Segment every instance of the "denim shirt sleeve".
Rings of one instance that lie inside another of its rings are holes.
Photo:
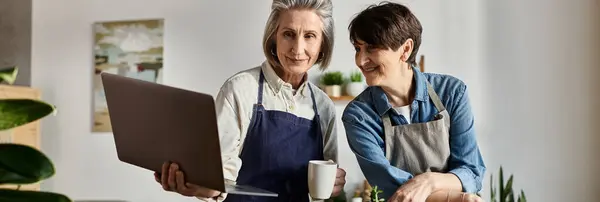
[[[448,163],[448,173],[454,174],[460,180],[463,192],[474,193],[481,191],[484,173],[486,169],[477,143],[473,116],[466,85],[461,81],[453,77],[439,75],[416,73],[418,80],[423,83],[417,89],[417,98],[413,104],[413,110],[411,118],[413,123],[430,121],[432,116],[438,113],[426,92],[425,81],[429,80],[448,111],[451,120],[449,132],[450,156]],[[383,196],[388,197],[397,189],[414,176],[390,164],[385,155],[385,144],[382,138],[384,133],[380,115],[389,108],[386,98],[380,96],[376,88],[369,88],[354,100],[350,102],[344,111],[342,118],[348,140],[349,145],[354,154],[363,173],[371,185],[376,185],[384,190]]]
[[[400,186],[413,177],[411,174],[394,166],[392,166],[386,157],[383,148],[383,139],[378,135],[383,133],[383,128],[377,125],[378,123],[367,115],[361,108],[355,106],[351,106],[345,110],[342,118],[350,148],[355,155],[359,165],[370,185],[375,186],[384,191],[382,195],[387,200]]]
[[[473,116],[469,99],[466,85],[462,84],[458,89],[455,97],[448,107],[451,120],[450,133],[450,150],[451,154],[449,162],[449,172],[452,173],[458,177],[462,184],[463,192],[474,193],[481,191],[482,187],[482,179],[486,168],[483,161],[476,139],[476,136],[474,126],[474,116]]]

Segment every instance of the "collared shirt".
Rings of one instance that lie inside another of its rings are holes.
[[[481,190],[484,173],[486,169],[477,143],[474,125],[474,117],[472,113],[466,85],[460,80],[452,76],[428,73],[423,73],[413,68],[414,73],[415,97],[410,106],[411,112],[410,117],[411,123],[421,123],[430,121],[438,112],[428,95],[426,81],[430,82],[450,115],[450,158],[448,164],[448,172],[456,175],[462,183],[463,191],[473,193]],[[369,183],[382,189],[384,198],[388,198],[402,185],[414,176],[410,173],[391,165],[385,155],[384,130],[381,116],[389,113],[393,125],[400,125],[407,124],[406,118],[394,111],[382,88],[373,86],[368,88],[356,98],[350,102],[344,111],[342,118],[351,150],[353,151],[362,170]]]
[[[287,112],[313,121],[315,115],[310,90],[307,85],[311,85],[317,105],[324,144],[324,159],[330,159],[337,162],[337,138],[335,106],[329,97],[315,85],[305,80],[295,92],[291,85],[282,80],[268,63],[265,62],[260,66],[239,72],[228,79],[222,86],[216,98],[216,106],[224,173],[224,178],[232,183],[236,181],[242,162],[240,155],[252,116],[254,104],[258,102],[259,78],[261,69],[265,79],[263,86],[263,105],[266,110],[277,110]]]

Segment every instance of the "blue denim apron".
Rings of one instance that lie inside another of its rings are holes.
[[[266,110],[262,104],[264,76],[261,70],[259,82],[258,101],[254,106],[252,117],[240,156],[242,161],[242,166],[238,174],[237,185],[248,185],[278,193],[278,197],[249,196],[229,194],[225,201],[232,202],[271,201],[275,202],[292,201],[309,201],[308,192],[308,161],[313,160],[323,160],[323,141],[319,118],[313,91],[311,85],[307,84],[310,90],[315,115],[312,121],[286,112],[271,110]]]

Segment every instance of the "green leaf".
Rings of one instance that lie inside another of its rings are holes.
[[[29,146],[18,144],[0,144],[0,184],[31,184],[48,178],[55,174],[54,166],[49,158],[41,152],[34,148]]]
[[[379,198],[379,194],[384,192],[382,191],[384,190],[380,190],[377,185],[376,185],[372,187],[371,194],[371,201],[377,202],[380,201],[384,201],[384,199],[383,198]]]
[[[0,82],[7,82],[7,83],[12,85],[16,79],[18,74],[18,67],[15,66],[0,70]]]
[[[4,99],[0,101],[0,130],[5,130],[21,126],[37,120],[42,118],[46,116],[55,111],[55,107],[45,102],[39,100],[25,99]]]
[[[500,197],[499,201],[502,202],[506,202],[505,195],[504,186],[503,169],[501,165],[499,173],[499,193]]]
[[[512,192],[510,193],[509,193],[507,197],[508,197],[508,202],[514,202],[514,196]]]
[[[522,189],[519,197],[518,202],[526,202],[527,201],[526,198],[525,194],[523,190]]]
[[[490,199],[491,199],[490,202],[496,202],[496,188],[494,187],[493,174],[491,174],[490,177],[490,194],[491,192]]]
[[[504,188],[504,192],[502,196],[503,198],[508,197],[510,197],[511,200],[514,201],[513,191],[512,187],[513,181],[513,175],[510,175],[509,179],[508,179],[507,183]]]
[[[361,72],[359,71],[353,71],[355,72],[350,73],[350,81],[353,82],[362,82],[362,76],[363,76]]]
[[[508,190],[512,190],[513,179],[513,175],[511,174],[509,177],[509,178],[506,185],[505,185],[504,189],[505,191]]]
[[[33,191],[16,190],[6,189],[0,189],[0,202],[72,202],[67,196],[61,194],[49,192]]]
[[[338,71],[334,71],[332,72],[328,72],[323,75],[322,79],[322,83],[325,85],[342,85],[344,82],[343,76],[342,72]]]

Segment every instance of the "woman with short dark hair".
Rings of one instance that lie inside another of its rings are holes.
[[[422,28],[420,22],[407,7],[396,3],[385,2],[380,4],[371,6],[358,14],[349,24],[350,38],[356,50],[355,62],[364,75],[369,87],[345,107],[342,118],[350,146],[356,157],[361,168],[369,183],[382,189],[384,198],[388,201],[478,201],[482,199],[474,194],[481,190],[484,173],[486,169],[477,144],[473,116],[465,83],[453,76],[419,72],[415,60],[421,41]]]

